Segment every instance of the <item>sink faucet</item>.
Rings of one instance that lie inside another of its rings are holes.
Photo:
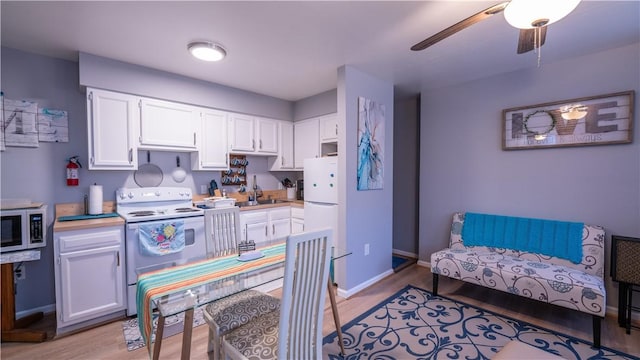
[[[256,179],[256,175],[253,175],[253,187],[252,185],[253,193],[253,200],[257,202],[258,198],[262,196],[262,194],[260,193],[258,193],[258,187]]]

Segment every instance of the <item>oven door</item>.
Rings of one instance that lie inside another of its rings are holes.
[[[183,264],[193,261],[205,259],[207,255],[204,228],[204,216],[199,216],[176,219],[152,221],[148,222],[134,223],[128,223],[126,231],[127,284],[131,285],[136,284],[138,274]],[[155,224],[159,225],[170,221],[184,221],[185,245],[181,251],[163,255],[153,255],[141,248],[140,239],[140,224],[151,225]]]

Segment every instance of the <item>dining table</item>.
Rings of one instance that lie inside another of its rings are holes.
[[[193,318],[195,309],[212,302],[242,291],[259,287],[282,279],[284,275],[286,242],[279,242],[258,249],[261,253],[261,257],[246,261],[236,254],[197,261],[164,269],[139,274],[137,285],[138,324],[150,357],[155,360],[159,358],[162,343],[163,331],[166,318],[173,315],[184,313],[184,323],[182,340],[181,359],[185,360],[190,358],[191,340],[193,325]],[[330,276],[327,287],[332,313],[342,353],[344,355],[341,327],[335,296],[335,287]],[[332,269],[334,261],[352,253],[332,246]],[[154,337],[153,331],[153,309],[157,309],[157,323]]]

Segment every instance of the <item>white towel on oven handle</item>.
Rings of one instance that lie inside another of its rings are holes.
[[[141,253],[145,255],[160,256],[176,253],[182,251],[185,246],[185,229],[183,220],[167,220],[167,221],[144,223],[139,225],[138,231],[139,245]]]

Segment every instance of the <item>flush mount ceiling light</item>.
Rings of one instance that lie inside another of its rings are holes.
[[[223,59],[226,55],[226,50],[220,45],[214,43],[203,41],[198,42],[193,42],[188,45],[188,49],[191,54],[198,59],[205,61],[219,61]]]

